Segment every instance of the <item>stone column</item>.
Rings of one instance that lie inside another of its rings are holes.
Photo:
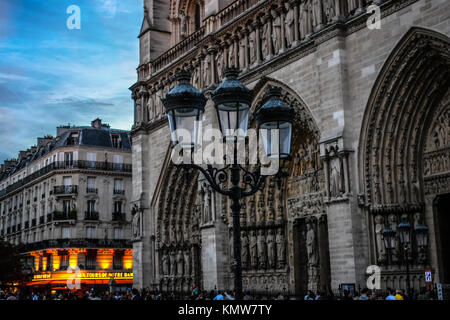
[[[228,250],[227,246],[228,242],[227,227],[220,219],[208,224],[203,225],[200,230],[201,233],[202,245],[201,249],[202,269],[203,289],[207,291],[214,290],[220,288],[228,288],[227,277],[228,269],[227,271],[228,261],[227,254]]]

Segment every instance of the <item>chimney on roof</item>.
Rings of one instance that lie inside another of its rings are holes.
[[[27,153],[27,151],[19,151],[18,159],[19,161],[26,157]]]
[[[70,125],[66,125],[68,126],[61,126],[57,127],[57,136],[60,136],[65,132],[69,130],[70,130]]]
[[[91,125],[93,128],[100,129],[102,128],[102,120],[98,118],[97,118],[91,122]]]
[[[52,141],[53,137],[49,136],[46,136],[42,138],[37,138],[37,146],[40,147],[46,144],[51,141]]]

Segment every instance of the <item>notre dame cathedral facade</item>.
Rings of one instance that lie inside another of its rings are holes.
[[[431,267],[434,283],[450,283],[450,220],[448,215],[450,206],[450,1],[443,0],[144,0],[144,20],[139,34],[140,57],[137,82],[130,88],[135,105],[132,133],[133,168],[133,249],[134,285],[162,291],[187,291],[193,284],[205,290],[233,288],[231,211],[228,199],[214,192],[196,171],[185,173],[170,162],[170,131],[161,100],[176,84],[174,76],[177,69],[186,69],[192,72],[192,83],[208,97],[223,79],[223,71],[228,67],[239,67],[241,81],[253,90],[254,97],[248,126],[255,127],[255,112],[266,100],[269,87],[281,87],[283,100],[295,109],[290,160],[283,164],[288,175],[278,189],[275,179],[269,178],[263,190],[244,201],[241,209],[243,281],[244,292],[279,292],[300,295],[307,290],[336,290],[342,283],[354,283],[357,288],[366,286],[368,265],[378,265],[381,269],[381,287],[406,288],[405,258],[409,261],[411,286],[417,290],[425,286],[424,268]],[[383,240],[383,230],[390,228],[395,232],[399,223],[408,221],[412,227],[411,248],[405,256],[397,232],[388,251]],[[203,122],[205,127],[219,127],[213,104],[209,98]],[[427,226],[428,243],[418,242],[415,226]]]

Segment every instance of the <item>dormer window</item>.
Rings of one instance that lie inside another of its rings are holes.
[[[119,135],[115,134],[113,134],[111,135],[112,139],[112,144],[113,148],[122,148],[122,143]]]
[[[70,145],[78,145],[78,139],[79,135],[78,132],[72,132],[67,140],[67,143],[65,143],[69,146]]]

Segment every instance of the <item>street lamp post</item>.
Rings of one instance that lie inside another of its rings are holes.
[[[207,164],[206,168],[193,163],[182,163],[177,165],[187,170],[192,169],[199,170],[215,191],[231,199],[233,237],[233,255],[234,287],[236,299],[242,299],[243,292],[242,287],[241,238],[240,213],[241,205],[240,201],[245,197],[251,196],[263,188],[266,175],[261,174],[260,165],[252,172],[239,165],[237,159],[237,140],[245,140],[247,133],[249,112],[252,100],[252,92],[237,79],[238,69],[228,69],[225,73],[225,79],[219,87],[211,93],[211,97],[214,102],[222,135],[225,141],[230,141],[234,143],[233,158],[232,164],[219,169]],[[195,147],[201,143],[201,124],[206,103],[206,99],[202,93],[190,84],[190,74],[186,71],[179,71],[177,75],[178,85],[167,94],[163,101],[168,116],[173,146],[180,144],[183,151],[189,149],[192,155]],[[267,153],[268,157],[282,159],[289,156],[292,129],[293,109],[280,100],[276,92],[273,92],[269,99],[258,111],[256,116],[260,129],[267,133],[262,139],[266,150],[275,150],[275,152]],[[279,144],[275,143],[269,138],[272,130],[279,129]],[[182,137],[177,129],[188,131],[190,138]],[[231,182],[231,187],[227,189],[221,186],[227,181]],[[280,169],[276,175],[280,181],[284,175]],[[231,172],[228,177],[228,168]]]
[[[400,222],[397,227],[397,228],[399,232],[400,243],[402,244],[403,250],[403,254],[404,260],[406,264],[406,277],[407,287],[408,297],[411,293],[410,281],[409,266],[409,249],[411,233],[411,226],[409,222],[406,221]]]

